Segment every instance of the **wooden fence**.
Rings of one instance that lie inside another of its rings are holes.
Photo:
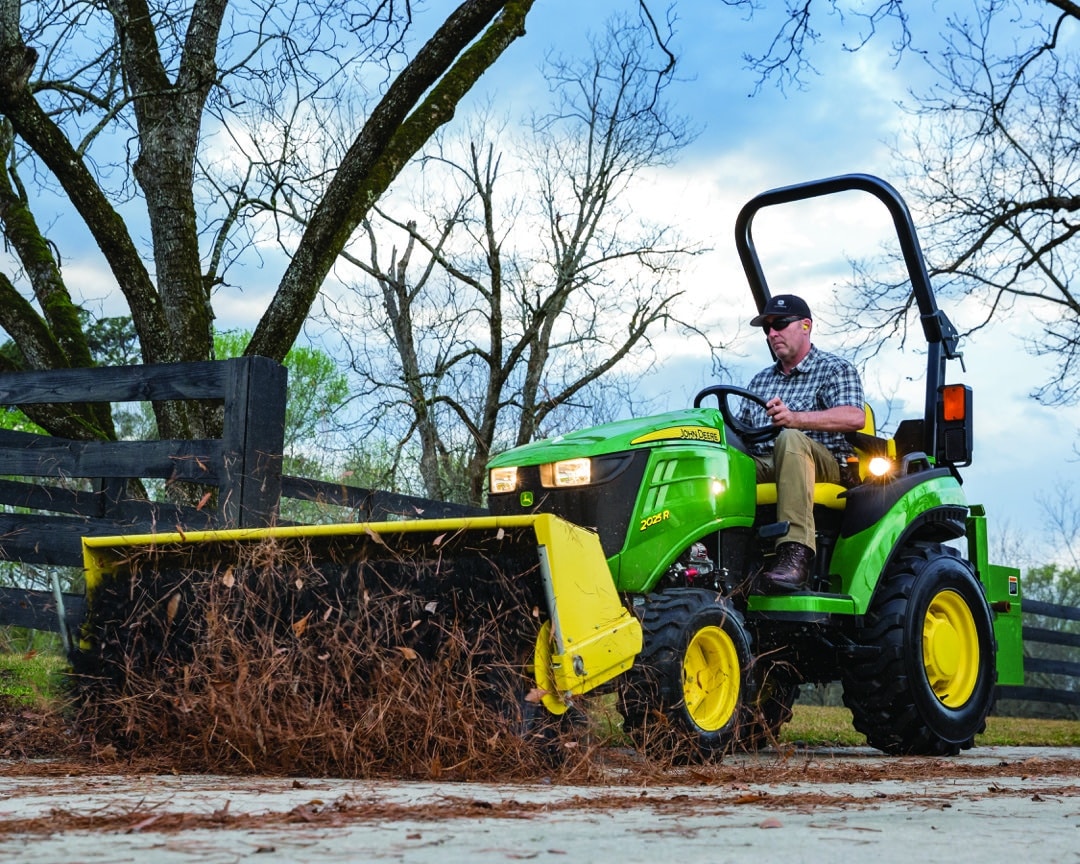
[[[1039,656],[1044,646],[1063,646],[1074,649],[1080,649],[1080,633],[1025,624],[1021,629],[1025,647],[1031,651],[1024,659],[1025,677],[1036,674],[1051,676],[1059,686],[1001,686],[998,691],[999,698],[1051,703],[1080,707],[1080,687],[1068,687],[1068,681],[1080,680],[1080,662]],[[1080,607],[1073,607],[1032,600],[1023,600],[1022,609],[1025,616],[1038,616],[1066,621],[1080,621]]]
[[[264,526],[277,522],[282,497],[319,502],[351,508],[359,521],[377,521],[392,516],[440,518],[483,513],[476,508],[282,474],[287,369],[266,357],[247,357],[221,361],[0,374],[0,406],[70,403],[110,403],[203,400],[219,403],[223,412],[222,438],[201,440],[79,441],[0,429],[0,512],[0,554],[0,559],[47,567],[82,567],[81,537],[162,531]],[[0,624],[52,631],[74,630],[83,617],[84,605],[81,595],[10,588],[0,589]],[[127,495],[130,480],[193,483],[208,490],[209,507],[195,507]]]
[[[209,440],[81,441],[0,430],[0,474],[11,479],[0,482],[0,503],[23,511],[0,513],[0,558],[37,564],[82,566],[81,536],[151,530],[157,525],[192,528],[261,526],[271,520],[278,505],[284,432],[285,367],[264,357],[213,362],[11,373],[0,376],[0,404],[20,407],[34,404],[193,400],[221,401],[223,412],[223,437]],[[188,481],[216,491],[216,504],[203,509],[141,499],[126,494],[130,480]]]

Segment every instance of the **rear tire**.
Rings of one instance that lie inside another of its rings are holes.
[[[853,712],[855,729],[866,735],[869,744],[891,755],[953,755],[974,745],[974,736],[982,731],[994,700],[996,677],[996,651],[991,612],[972,565],[951,548],[935,544],[917,544],[908,549],[887,569],[856,638],[860,644],[880,649],[874,656],[856,661],[844,672],[844,702]]]
[[[749,718],[748,705],[753,703],[756,692],[749,671],[752,663],[751,640],[741,614],[726,600],[706,589],[679,588],[648,596],[641,614],[644,637],[643,651],[621,681],[620,700],[625,729],[644,749],[680,752],[688,745],[691,753],[706,756],[727,752],[747,729]]]

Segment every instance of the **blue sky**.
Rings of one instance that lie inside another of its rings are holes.
[[[838,30],[836,18],[817,18],[824,40],[812,57],[821,75],[810,74],[802,90],[767,85],[754,95],[755,76],[744,67],[743,53],[762,50],[777,27],[778,2],[748,23],[744,14],[712,0],[680,0],[675,42],[683,82],[672,88],[677,107],[702,131],[671,168],[643,179],[639,194],[658,220],[664,216],[715,249],[685,272],[683,288],[716,312],[716,328],[735,343],[726,358],[735,380],[769,362],[763,339],[746,324],[754,309],[733,245],[733,221],[741,204],[767,188],[848,172],[873,173],[899,185],[890,146],[909,120],[897,106],[910,88],[931,80],[928,70],[914,53],[898,62],[890,52],[888,31],[857,53],[841,50],[855,32]],[[975,462],[963,472],[969,500],[986,505],[999,542],[1018,544],[1032,553],[1034,564],[1052,557],[1052,538],[1045,532],[1040,497],[1054,498],[1062,486],[1080,484],[1080,468],[1075,451],[1080,409],[1039,407],[1027,394],[1050,373],[1050,365],[1026,353],[1026,316],[1018,316],[963,342],[966,372],[950,363],[950,379],[972,385],[975,399]],[[878,218],[876,202],[852,202],[844,195],[835,208],[809,212],[804,222],[782,220],[777,232],[790,232],[776,248],[775,271],[766,266],[773,292],[846,277],[845,255],[875,248],[865,229]],[[511,88],[518,100],[544,95],[527,84],[545,50],[557,42],[565,53],[585,45],[584,32],[599,30],[610,11],[636,5],[618,0],[539,0],[530,16],[529,34],[503,62],[495,77],[519,81]],[[922,383],[923,360],[891,347],[866,373],[866,387],[881,416],[883,394],[900,392],[909,404],[891,422],[921,413]],[[686,405],[698,389],[712,382],[705,360],[675,345],[645,386],[653,393],[657,410]],[[920,5],[919,10],[935,9],[934,17],[913,20],[917,47],[933,48],[946,10],[971,10],[970,0]],[[816,320],[816,340],[822,347],[833,348],[827,320]],[[961,326],[971,313],[943,302],[947,314]],[[505,100],[508,88],[502,82],[494,91]]]

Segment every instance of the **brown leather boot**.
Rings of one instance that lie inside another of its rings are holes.
[[[808,546],[795,542],[785,542],[777,545],[775,561],[771,569],[759,576],[761,588],[766,592],[779,593],[789,593],[803,590],[807,587],[810,565],[815,554]]]

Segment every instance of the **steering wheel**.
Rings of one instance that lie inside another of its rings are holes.
[[[758,444],[772,440],[782,431],[782,427],[770,424],[758,427],[749,426],[737,417],[731,409],[728,401],[731,395],[747,399],[763,408],[767,408],[766,400],[753,392],[741,387],[720,384],[710,386],[700,391],[695,397],[693,406],[699,408],[706,397],[713,396],[717,398],[719,409],[726,425],[747,444]]]

